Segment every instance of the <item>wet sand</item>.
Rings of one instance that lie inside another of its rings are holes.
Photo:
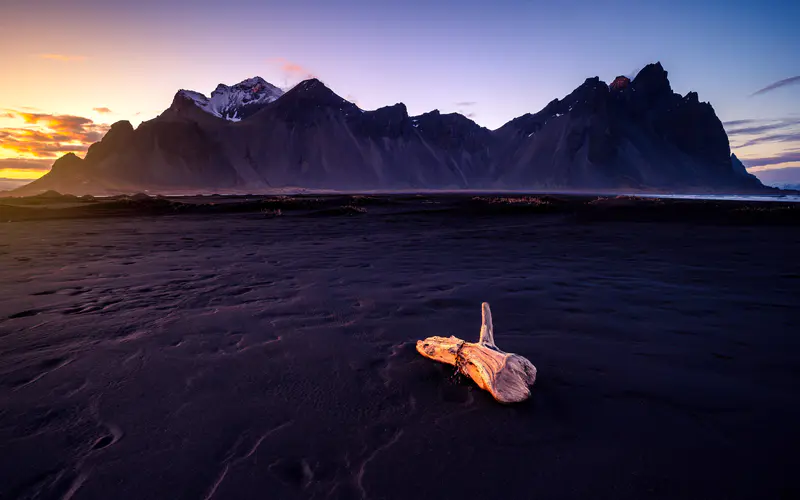
[[[367,208],[368,213],[316,206],[295,212],[165,210],[144,215],[44,217],[0,224],[0,498],[142,499],[311,498],[536,498],[559,499],[612,498],[793,498],[800,495],[797,450],[800,445],[799,357],[800,234],[795,226],[721,222],[715,218],[666,222],[644,210],[579,212],[559,210],[469,210],[422,199]],[[477,339],[482,301],[491,302],[499,348],[527,356],[539,369],[532,399],[504,407],[466,380],[452,378],[452,369],[417,355],[414,341],[435,334]]]

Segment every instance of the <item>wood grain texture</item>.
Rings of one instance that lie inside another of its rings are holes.
[[[531,395],[530,388],[535,382],[537,370],[529,360],[517,354],[503,352],[495,345],[492,317],[489,304],[484,302],[482,306],[482,324],[478,343],[468,342],[454,336],[448,337],[433,336],[417,342],[417,351],[424,356],[440,362],[456,366],[457,371],[471,378],[481,388],[489,391],[498,402],[509,403],[524,401]]]

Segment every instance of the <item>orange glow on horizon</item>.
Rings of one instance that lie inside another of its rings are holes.
[[[34,180],[46,174],[54,161],[65,154],[72,153],[83,156],[91,144],[100,140],[108,129],[108,125],[95,123],[91,118],[73,115],[11,110],[1,110],[0,119],[0,178],[23,180]]]
[[[0,168],[0,179],[25,180],[35,180],[41,177],[49,171],[49,167],[45,170],[38,171],[36,170],[24,170],[16,169]]]
[[[74,56],[70,55],[49,53],[41,54],[38,55],[40,58],[64,62],[76,62],[85,61],[87,58],[84,56]]]
[[[40,51],[13,54],[14,71],[0,85],[0,178],[19,179],[36,179],[45,174],[56,159],[68,153],[83,157],[89,146],[102,138],[111,123],[120,119],[130,119],[135,127],[143,119],[151,119],[168,107],[171,97],[178,88],[190,87],[202,92],[214,85],[187,84],[186,77],[160,59],[152,61],[155,69],[149,72],[161,74],[164,78],[140,80],[131,78],[123,58],[108,59],[101,65],[101,56],[82,47],[65,47],[63,53]],[[269,81],[278,82],[282,76],[286,81],[297,81],[317,74],[304,65],[286,57],[262,57],[252,72],[242,76],[262,75]],[[775,141],[746,146],[749,137],[731,137],[732,149],[746,165],[749,159],[777,159],[792,145]],[[777,162],[749,169],[753,173],[789,167],[800,167],[800,162]],[[208,76],[208,82],[226,81],[224,74]],[[20,168],[21,163],[33,160],[36,166]],[[349,101],[357,100],[348,94]]]

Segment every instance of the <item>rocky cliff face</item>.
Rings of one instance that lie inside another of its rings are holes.
[[[239,121],[250,116],[281,96],[283,91],[259,77],[255,77],[243,81],[233,86],[219,84],[209,97],[197,92],[189,90],[180,90],[176,96],[184,100],[189,101],[205,112],[213,116],[231,121]]]
[[[590,78],[563,99],[555,99],[539,112],[522,115],[492,132],[461,115],[432,112],[410,117],[403,103],[366,112],[337,95],[317,79],[306,80],[276,99],[258,102],[258,109],[243,119],[232,120],[181,91],[162,115],[133,129],[126,121],[114,125],[103,140],[91,147],[84,160],[72,156],[62,157],[45,177],[19,190],[22,195],[51,189],[76,194],[127,191],[173,192],[180,191],[253,191],[284,187],[350,190],[381,189],[489,189],[729,191],[740,192],[765,189],[731,154],[727,136],[711,105],[699,101],[696,92],[681,96],[672,92],[667,73],[660,64],[647,65],[632,81],[610,87],[598,78]]]
[[[588,79],[564,100],[554,100],[538,113],[525,115],[510,122],[496,132],[504,139],[497,154],[505,177],[500,179],[509,187],[515,184],[532,185],[556,189],[560,187],[649,190],[702,190],[751,189],[754,185],[745,183],[735,175],[727,136],[711,105],[699,101],[696,93],[691,92],[684,96],[673,93],[665,70],[659,63],[646,66],[629,84],[608,87],[596,78]]]

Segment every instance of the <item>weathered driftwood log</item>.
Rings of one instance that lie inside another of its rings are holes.
[[[530,396],[530,386],[534,384],[537,371],[534,365],[524,357],[511,353],[506,353],[498,349],[494,341],[492,316],[489,304],[484,302],[482,306],[482,325],[478,343],[471,343],[453,336],[448,338],[437,336],[418,341],[416,347],[418,352],[428,358],[455,366],[457,371],[473,379],[479,387],[488,391],[501,403],[509,403],[523,401]]]

